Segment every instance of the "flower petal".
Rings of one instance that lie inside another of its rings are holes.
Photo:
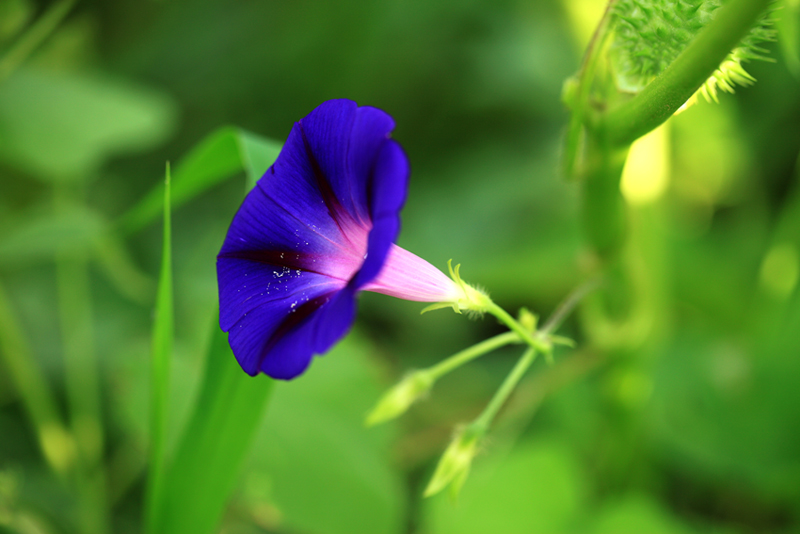
[[[341,246],[347,245],[347,241],[334,216],[327,207],[336,200],[330,197],[330,188],[325,179],[318,171],[315,156],[308,150],[302,128],[298,123],[293,128],[277,160],[257,183],[257,188],[272,201],[273,206],[268,209],[276,210],[272,217],[284,217],[289,225],[295,228],[286,234],[287,243],[291,243],[293,237],[297,232],[316,234],[332,243]],[[255,227],[252,232],[257,233]]]
[[[294,290],[293,286],[282,283],[303,271],[332,273],[326,267],[330,258],[341,254],[341,246],[306,227],[279,205],[260,188],[254,188],[248,195],[232,222],[217,261],[220,307],[220,326],[226,332],[245,314],[260,304],[275,298],[270,296]],[[345,278],[340,280],[340,288],[349,281]]]
[[[326,352],[348,332],[354,321],[356,312],[355,291],[350,288],[335,293],[321,295],[315,304],[321,304],[299,322],[292,325],[284,332],[278,332],[275,337],[280,336],[261,362],[260,370],[274,378],[288,380],[294,378],[304,372],[314,355]],[[296,313],[306,315],[307,309],[301,309]]]
[[[285,344],[286,340],[296,334],[300,327],[316,316],[317,311],[331,300],[342,287],[332,283],[328,277],[312,273],[303,273],[284,282],[286,289],[279,294],[270,295],[268,300],[262,297],[256,307],[252,308],[229,328],[229,342],[237,359],[242,367],[248,374],[256,375],[269,360],[274,368],[276,359],[280,361],[285,374],[287,369],[305,368],[314,352],[314,344],[309,342],[307,350],[295,351],[280,350]],[[267,373],[277,378],[283,377]]]
[[[259,181],[234,218],[217,261],[220,298],[220,326],[229,333],[229,342],[242,368],[251,375],[262,371],[275,378],[290,379],[304,372],[314,354],[323,353],[348,332],[356,316],[356,293],[379,274],[400,228],[399,211],[405,201],[409,172],[408,160],[399,145],[388,137],[395,124],[389,115],[375,108],[360,107],[350,100],[334,100],[321,105],[294,126],[276,162]]]
[[[370,212],[373,223],[368,239],[367,256],[355,279],[356,288],[361,288],[375,278],[381,270],[391,247],[399,234],[401,222],[399,213],[405,203],[410,169],[407,157],[398,143],[390,138],[382,146],[372,174]]]
[[[368,185],[372,171],[383,144],[394,127],[394,121],[388,114],[376,108],[366,107],[359,108],[355,102],[343,99],[326,101],[299,122],[309,148],[338,203],[358,222],[365,224],[370,220]]]

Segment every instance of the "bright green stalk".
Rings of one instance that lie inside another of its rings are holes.
[[[171,231],[170,166],[167,162],[164,193],[162,262],[158,288],[152,341],[151,382],[150,456],[146,505],[148,532],[155,532],[159,504],[163,501],[166,440],[168,422],[169,388],[174,326],[171,246]]]
[[[29,418],[35,428],[44,458],[54,471],[62,477],[72,468],[75,458],[75,445],[61,418],[60,414],[44,374],[38,365],[12,310],[11,305],[3,287],[0,282],[0,355],[13,385],[21,397]]]
[[[486,307],[486,311],[494,316],[501,322],[514,332],[524,341],[533,348],[541,352],[549,353],[551,349],[550,344],[538,335],[534,336],[531,332],[526,329],[515,319],[503,309],[490,300]]]
[[[430,374],[432,379],[435,380],[470,361],[508,344],[520,341],[520,336],[514,332],[507,332],[485,340],[454,355],[427,369],[426,372]]]
[[[497,413],[535,359],[537,351],[548,355],[551,351],[551,335],[572,311],[586,294],[594,290],[598,285],[598,280],[590,280],[577,288],[564,299],[550,317],[542,329],[538,330],[535,338],[517,321],[500,308],[494,305],[508,321],[512,321],[520,331],[525,332],[528,337],[535,341],[536,345],[529,343],[529,347],[506,378],[501,386],[483,412],[472,424],[484,431],[487,430]],[[486,341],[491,341],[514,333],[506,333]],[[489,310],[493,315],[496,311]],[[556,337],[555,342],[559,342]]]
[[[534,336],[530,335],[535,327],[535,317],[524,309],[519,322],[487,298],[483,308],[509,326],[513,331],[494,337],[457,354],[434,367],[408,375],[410,380],[419,374],[430,384],[434,383],[430,373],[441,366],[440,375],[488,351],[508,343],[525,341],[529,346],[479,417],[458,432],[442,456],[432,477],[424,492],[424,496],[430,497],[450,485],[451,497],[455,498],[467,477],[479,443],[488,430],[494,419],[535,359],[538,351],[550,356],[552,343],[571,345],[571,341],[552,334],[586,294],[598,286],[597,280],[591,280],[577,288],[561,303],[542,329],[536,331]],[[391,418],[370,416],[381,421]],[[391,412],[392,407],[388,407],[387,412]],[[456,272],[454,279],[459,279]]]
[[[481,414],[472,424],[478,429],[487,430],[493,421],[497,413],[506,401],[530,366],[534,361],[538,350],[531,346],[524,353]]]
[[[479,417],[471,423],[459,431],[443,454],[431,479],[424,492],[424,497],[430,497],[450,485],[450,498],[456,498],[468,475],[472,461],[478,449],[478,445],[488,430],[497,413],[506,401],[534,360],[536,355],[536,349],[529,346]]]
[[[771,0],[730,0],[717,10],[712,21],[703,29],[686,49],[659,75],[631,100],[596,118],[595,130],[612,146],[626,146],[663,123],[679,109],[701,86],[712,74],[730,52],[748,32]]]
[[[48,36],[53,33],[64,18],[69,13],[77,0],[62,0],[52,5],[16,42],[0,60],[0,83],[13,73]]]

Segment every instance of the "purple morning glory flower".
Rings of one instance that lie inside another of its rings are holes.
[[[314,355],[323,353],[348,332],[355,318],[357,292],[367,290],[415,301],[457,303],[464,290],[432,265],[394,244],[400,228],[400,211],[405,201],[410,170],[406,155],[398,143],[389,137],[395,123],[389,115],[377,108],[359,107],[351,100],[334,100],[323,103],[293,127],[279,157],[248,195],[234,217],[217,260],[221,329],[229,333],[229,342],[240,365],[250,376],[263,372],[274,378],[291,379],[303,373]]]

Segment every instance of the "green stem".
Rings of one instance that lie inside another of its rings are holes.
[[[718,67],[727,55],[743,38],[771,0],[730,0],[717,10],[713,20],[702,30],[691,44],[658,76],[643,89],[637,96],[603,116],[598,116],[597,132],[613,146],[626,146],[663,123],[679,109],[701,86]]]
[[[47,12],[38,19],[16,42],[0,60],[0,83],[10,76],[30,55],[58,26],[70,11],[77,0],[61,0],[50,7]]]
[[[572,108],[569,126],[565,139],[564,150],[562,162],[564,174],[569,180],[582,171],[575,168],[585,128],[584,124],[589,104],[592,86],[599,58],[609,35],[608,28],[612,9],[616,0],[610,0],[602,17],[589,43],[576,79],[573,77],[568,80],[566,84],[574,84],[575,89],[574,96],[565,92],[568,107]]]
[[[453,370],[468,362],[507,344],[520,342],[520,336],[514,332],[507,332],[490,338],[459,352],[452,356],[425,370],[434,381]]]
[[[616,149],[594,136],[588,136],[586,152],[584,184],[581,198],[582,222],[586,236],[594,252],[606,263],[617,259],[627,239],[627,207],[620,190],[620,183],[629,147]]]
[[[532,363],[534,362],[537,351],[532,345],[524,353],[481,414],[470,426],[482,431],[486,431],[494,419],[497,413],[506,401]]]
[[[503,309],[491,301],[487,306],[486,311],[494,316],[511,330],[517,334],[522,340],[535,349],[545,353],[550,352],[551,348],[549,344],[538,337],[534,337],[532,333],[527,330],[509,314]]]

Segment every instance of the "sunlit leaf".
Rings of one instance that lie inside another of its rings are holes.
[[[796,77],[800,77],[800,0],[784,0],[781,4],[782,9],[777,19],[778,35],[784,57],[789,68]]]
[[[5,0],[0,3],[0,42],[13,37],[24,27],[32,16],[34,11],[34,7],[29,0]]]

